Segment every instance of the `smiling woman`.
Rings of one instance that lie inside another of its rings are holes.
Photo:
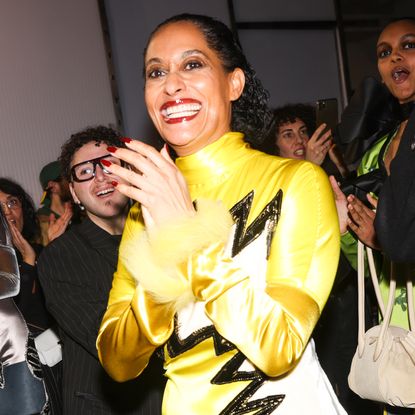
[[[128,170],[115,163],[107,163],[109,171],[127,181],[117,185],[117,190],[139,202],[130,211],[120,248],[120,258],[114,278],[107,311],[103,319],[97,343],[100,360],[110,375],[120,382],[138,376],[146,366],[150,357],[159,346],[164,348],[164,365],[168,379],[163,402],[163,414],[231,414],[252,412],[271,413],[344,414],[324,373],[319,365],[310,336],[331,288],[338,260],[339,238],[336,212],[328,180],[320,168],[309,163],[273,157],[252,149],[247,142],[260,142],[268,130],[271,116],[266,104],[267,95],[230,31],[224,24],[209,17],[185,14],[173,17],[159,25],[151,35],[145,53],[145,100],[150,117],[167,144],[160,152],[141,142],[125,138],[127,148],[111,149],[112,154],[131,165],[134,170]],[[178,156],[174,164],[168,153],[168,148],[173,148]]]

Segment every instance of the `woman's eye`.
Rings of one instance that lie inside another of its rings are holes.
[[[203,64],[201,62],[197,61],[191,61],[186,63],[185,68],[187,70],[197,69],[203,67]]]
[[[408,42],[403,45],[403,49],[414,49],[415,47],[415,42]]]
[[[163,71],[160,69],[154,69],[147,71],[147,78],[149,78],[153,79],[158,78],[164,75],[164,71]]]
[[[378,52],[378,58],[384,58],[390,55],[391,54],[391,50],[389,49],[383,49]]]

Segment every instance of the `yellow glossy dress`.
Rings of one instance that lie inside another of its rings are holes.
[[[146,235],[138,205],[132,209],[126,225],[120,249],[120,260],[97,342],[101,362],[111,376],[121,382],[138,376],[157,347],[163,346],[167,383],[163,403],[163,413],[170,415],[209,414],[344,414],[316,358],[310,336],[331,289],[339,257],[339,235],[336,209],[328,179],[320,168],[310,163],[278,158],[250,149],[240,133],[229,133],[195,154],[177,159],[176,163],[186,179],[198,212],[195,217],[181,219],[160,229],[154,234]]]

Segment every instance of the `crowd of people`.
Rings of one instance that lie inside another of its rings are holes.
[[[354,172],[336,134],[324,124],[317,126],[314,107],[301,102],[270,110],[267,93],[227,25],[206,15],[180,14],[163,21],[151,33],[144,52],[145,103],[151,119],[165,145],[160,151],[147,143],[125,137],[117,130],[103,125],[88,127],[71,135],[64,143],[58,158],[40,170],[39,181],[44,194],[38,211],[28,193],[10,177],[0,179],[0,415],[51,414],[304,414],[413,414],[413,409],[393,407],[359,397],[349,389],[347,378],[357,343],[357,241],[375,250],[383,299],[389,296],[390,261],[413,262],[411,235],[395,232],[390,223],[403,230],[412,221],[411,199],[406,203],[405,194],[411,194],[412,179],[404,175],[412,170],[415,87],[415,18],[403,18],[387,24],[380,34],[376,48],[379,74],[391,100],[402,108],[391,131],[384,131],[360,156],[360,167]],[[391,323],[409,329],[405,281],[398,281]],[[375,186],[366,188],[363,196],[347,192],[344,183],[354,183],[377,170]],[[381,319],[374,295],[366,284],[367,328]],[[405,245],[402,256],[390,239]],[[19,289],[9,284],[20,275]],[[8,264],[17,263],[14,274]]]

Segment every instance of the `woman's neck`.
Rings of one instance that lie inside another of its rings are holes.
[[[406,119],[405,121],[401,122],[395,135],[391,142],[385,155],[385,157],[384,161],[386,170],[388,175],[390,174],[390,164],[396,155],[397,152],[400,144],[403,133],[407,124],[408,120]]]

